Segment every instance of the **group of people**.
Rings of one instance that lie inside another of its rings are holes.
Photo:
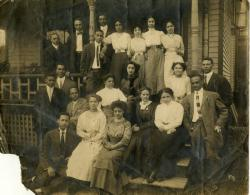
[[[166,24],[167,34],[155,29],[155,21],[153,17],[148,18],[148,32],[142,33],[139,27],[134,27],[134,38],[124,31],[120,21],[115,22],[116,32],[109,34],[105,23],[106,18],[103,14],[99,19],[103,25],[95,33],[95,42],[85,45],[82,49],[79,67],[85,82],[85,96],[81,97],[76,83],[68,77],[67,66],[59,62],[55,62],[56,75],[47,72],[45,80],[46,87],[37,92],[35,107],[37,114],[37,127],[41,147],[41,160],[39,164],[37,174],[32,183],[34,189],[51,183],[54,178],[66,177],[87,182],[92,187],[111,194],[121,194],[128,181],[127,175],[146,178],[148,182],[175,176],[176,159],[179,151],[185,143],[190,142],[192,146],[192,158],[190,166],[190,179],[194,184],[212,178],[212,171],[200,172],[199,166],[207,164],[209,170],[219,165],[223,143],[228,135],[226,131],[229,109],[232,102],[232,94],[230,85],[225,78],[213,72],[213,60],[209,58],[204,58],[201,65],[203,73],[192,71],[188,77],[185,64],[182,57],[184,52],[184,48],[181,36],[174,34],[174,26],[171,21]]]

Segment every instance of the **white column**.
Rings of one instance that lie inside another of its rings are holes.
[[[192,0],[191,20],[191,56],[191,68],[192,70],[196,69],[200,69],[199,60],[199,32],[199,19],[198,4],[198,0]]]
[[[87,0],[89,8],[89,13],[90,11],[89,16],[89,41],[92,42],[94,41],[95,25],[95,4],[96,0]]]

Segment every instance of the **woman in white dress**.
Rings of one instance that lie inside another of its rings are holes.
[[[161,37],[161,42],[166,50],[165,54],[164,71],[164,81],[166,86],[167,80],[171,75],[172,71],[172,69],[171,68],[174,62],[184,62],[183,60],[184,50],[184,46],[182,38],[180,35],[174,33],[174,28],[175,28],[172,22],[170,21],[166,23],[166,27],[167,33],[162,36]]]
[[[186,67],[185,63],[179,62],[174,62],[172,66],[173,74],[167,80],[166,87],[168,87],[172,89],[174,93],[174,98],[177,102],[181,103],[183,98],[191,93],[191,87],[190,78],[184,73],[186,69]]]
[[[139,78],[141,82],[142,86],[143,85],[144,77],[145,68],[144,67],[145,61],[146,43],[144,39],[143,40],[142,35],[141,28],[137,26],[134,29],[134,38],[131,39],[131,52],[132,56],[131,61],[140,66],[139,71]]]
[[[94,94],[88,97],[89,106],[89,110],[81,114],[78,119],[77,126],[77,133],[82,139],[82,140],[75,149],[70,157],[68,162],[68,166],[66,171],[66,175],[73,178],[84,181],[89,181],[89,175],[91,171],[91,167],[93,159],[98,153],[101,149],[101,140],[102,140],[106,123],[106,118],[103,112],[98,108],[98,104],[101,100],[100,96]]]
[[[115,77],[111,74],[107,74],[104,78],[104,85],[106,86],[95,94],[99,95],[102,99],[101,103],[100,101],[101,107],[108,120],[112,117],[113,117],[113,112],[111,108],[111,104],[115,101],[120,100],[126,102],[127,102],[127,98],[119,88],[114,88],[115,82]]]
[[[145,62],[144,81],[146,86],[149,87],[152,91],[152,95],[154,95],[160,90],[164,87],[163,73],[164,57],[164,56],[161,44],[161,37],[165,34],[161,31],[159,31],[155,29],[155,20],[153,17],[149,17],[147,23],[148,21],[148,31],[142,34],[142,35],[145,40],[147,49],[146,52],[147,58]]]

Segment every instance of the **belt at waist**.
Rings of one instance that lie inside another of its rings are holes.
[[[115,53],[123,53],[127,51],[126,49],[115,49]]]
[[[161,45],[151,45],[153,46],[148,46],[147,49],[156,48],[161,48]]]

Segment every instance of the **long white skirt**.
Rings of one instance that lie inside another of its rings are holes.
[[[168,82],[169,77],[173,74],[172,67],[173,63],[176,62],[184,62],[183,58],[175,52],[166,52],[165,54],[164,71],[164,82],[166,87]]]
[[[66,173],[66,174],[68,177],[72,177],[76,179],[85,181],[89,181],[89,174],[91,173],[92,163],[92,162],[94,158],[102,148],[101,144],[99,142],[95,142],[81,141],[75,149],[69,159],[67,168]]]

